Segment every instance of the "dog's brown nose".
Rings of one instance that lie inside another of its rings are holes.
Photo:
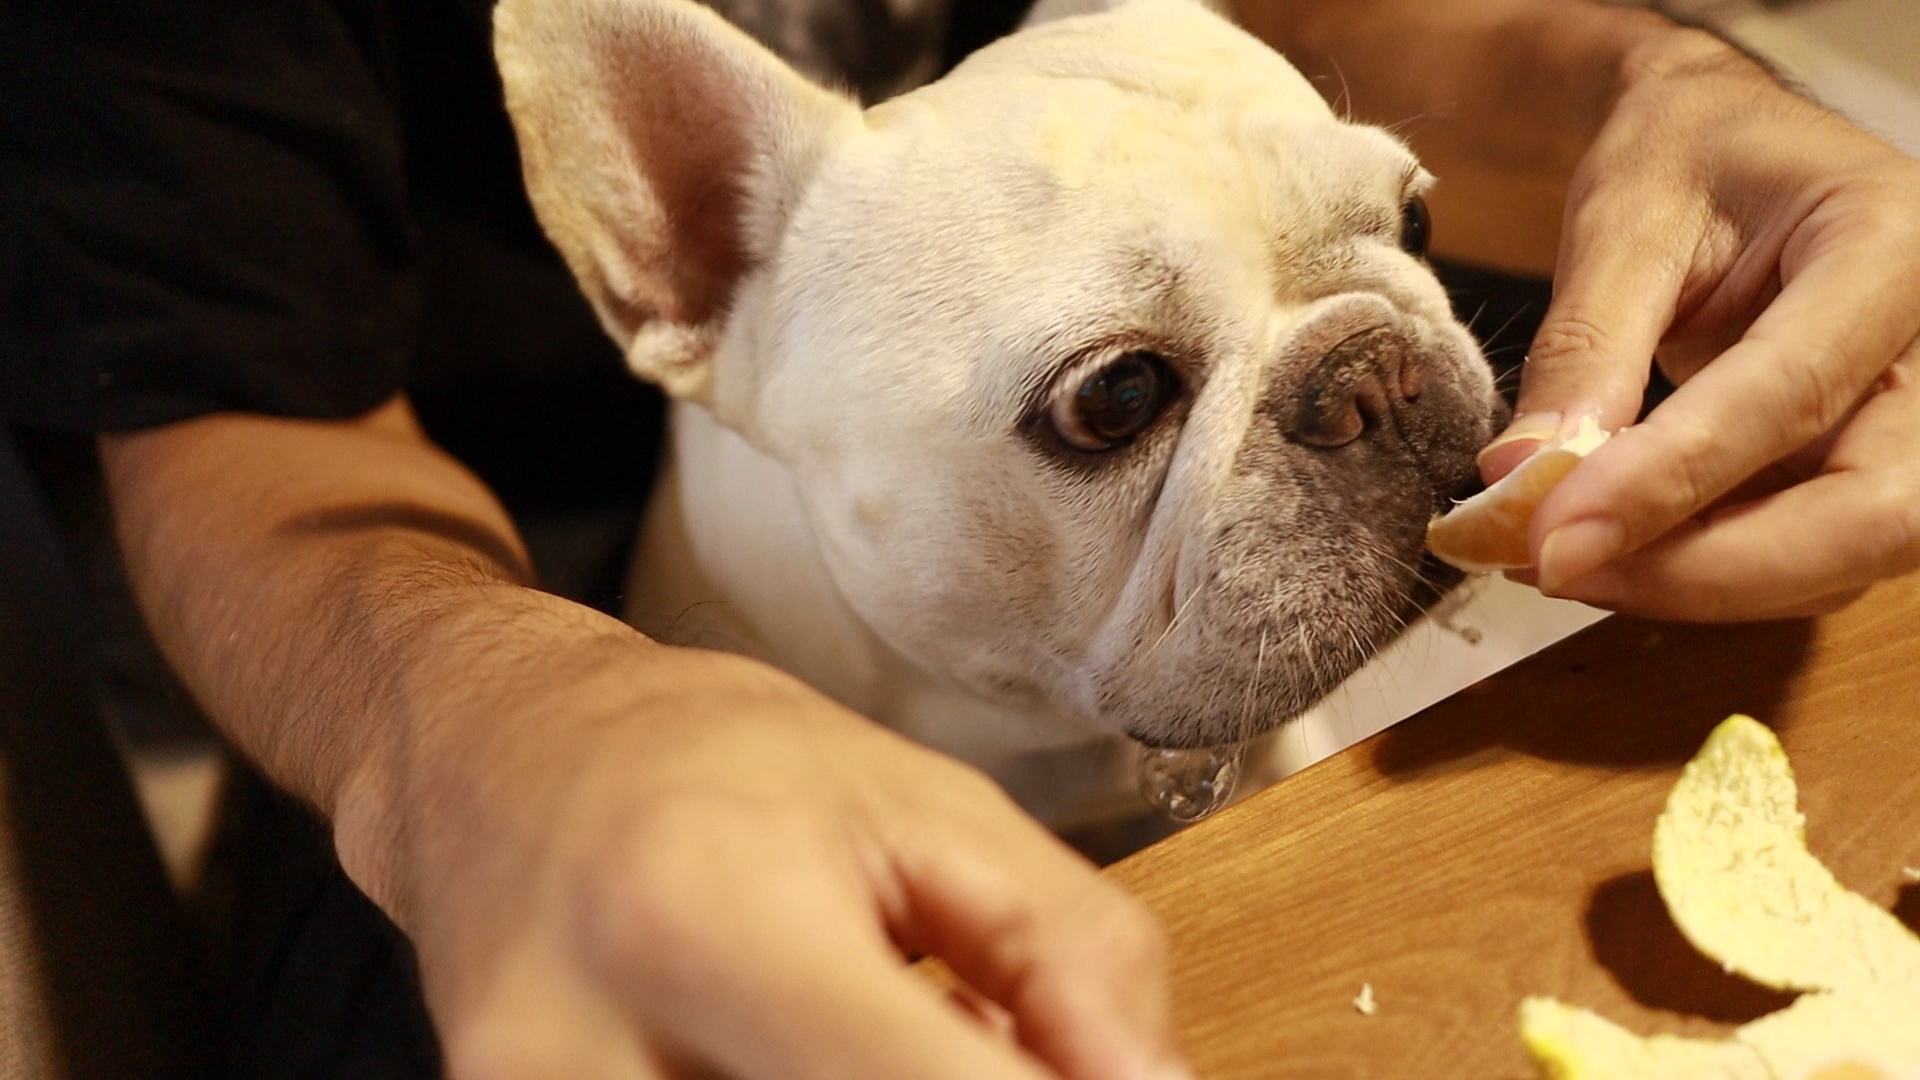
[[[1417,402],[1425,383],[1425,367],[1417,351],[1405,337],[1387,328],[1379,327],[1349,336],[1328,350],[1302,383],[1294,407],[1282,427],[1288,438],[1312,446],[1329,449],[1344,446],[1389,422],[1395,413]]]

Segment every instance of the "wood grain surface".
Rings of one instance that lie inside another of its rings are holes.
[[[1715,724],[1733,711],[1753,715],[1780,733],[1799,779],[1811,848],[1846,885],[1920,926],[1920,889],[1902,871],[1920,865],[1920,575],[1879,586],[1842,613],[1818,620],[1714,628],[1611,619],[1109,869],[1160,913],[1174,942],[1176,1007],[1187,1053],[1206,1080],[1260,1077],[1522,1078],[1534,1075],[1513,1026],[1523,996],[1546,993],[1591,1008],[1638,1031],[1718,1036],[1791,1000],[1728,973],[1693,952],[1669,919],[1651,881],[1649,847],[1654,821],[1680,768]],[[1351,1003],[1364,982],[1372,984],[1378,1012],[1365,1017]]]

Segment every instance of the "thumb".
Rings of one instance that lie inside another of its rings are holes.
[[[1635,420],[1646,388],[1655,349],[1673,320],[1691,252],[1676,250],[1673,239],[1693,232],[1680,211],[1648,213],[1649,204],[1666,204],[1637,190],[1640,185],[1613,185],[1568,206],[1552,300],[1530,350],[1513,419],[1507,429],[1480,452],[1482,476],[1491,483],[1512,470],[1545,440],[1574,431],[1584,417],[1593,416],[1604,430],[1614,431]]]

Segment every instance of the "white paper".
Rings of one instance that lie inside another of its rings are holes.
[[[1473,578],[1283,733],[1276,754],[1285,772],[1295,771],[1368,737],[1606,617],[1607,612],[1574,602],[1549,598],[1495,574]]]

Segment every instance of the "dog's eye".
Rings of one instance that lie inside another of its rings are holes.
[[[1422,256],[1427,252],[1430,238],[1431,226],[1429,211],[1422,197],[1415,195],[1403,206],[1400,239],[1400,244],[1404,250],[1416,256]]]
[[[1153,352],[1133,351],[1121,355],[1088,375],[1071,394],[1058,397],[1051,411],[1052,426],[1064,442],[1083,451],[1101,451],[1113,449],[1145,430],[1157,417],[1170,397],[1176,379],[1164,360]]]

